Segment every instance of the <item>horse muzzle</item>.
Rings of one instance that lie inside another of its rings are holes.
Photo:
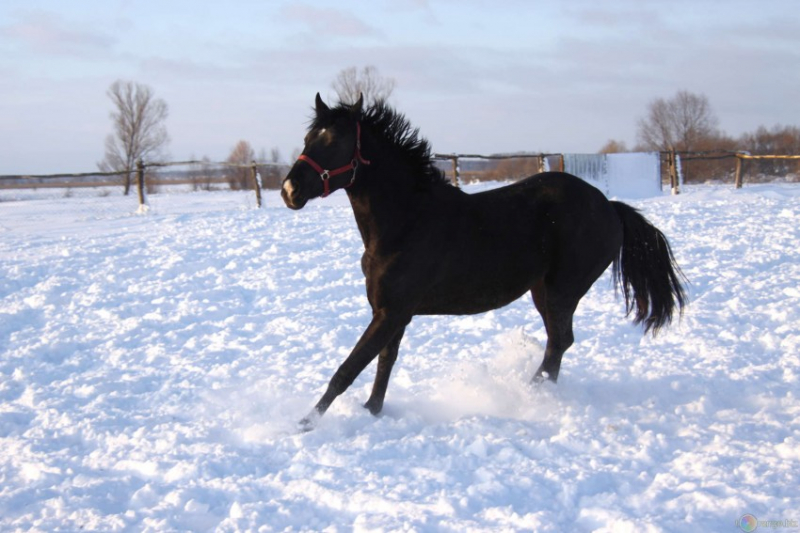
[[[295,185],[290,178],[287,177],[284,181],[281,191],[281,196],[287,207],[294,210],[298,210],[304,207],[308,200]]]

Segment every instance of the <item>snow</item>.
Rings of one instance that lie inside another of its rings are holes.
[[[682,195],[630,200],[667,234],[690,283],[691,304],[681,322],[652,340],[628,322],[606,272],[582,302],[575,317],[575,344],[565,355],[559,385],[528,385],[543,353],[544,329],[528,298],[478,316],[416,318],[407,330],[382,417],[374,418],[360,405],[368,398],[375,367],[368,368],[310,433],[297,434],[296,423],[310,410],[370,319],[359,266],[361,243],[344,194],[339,192],[296,213],[284,208],[276,192],[265,193],[265,208],[257,211],[252,194],[221,192],[153,194],[147,215],[135,215],[135,199],[80,191],[67,198],[51,191],[0,192],[0,323],[0,530],[83,531],[734,531],[743,514],[791,525],[800,519],[800,251],[800,188],[794,185],[758,185],[737,191],[728,186],[692,187]]]

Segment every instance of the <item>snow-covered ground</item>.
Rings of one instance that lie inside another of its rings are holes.
[[[558,386],[531,387],[529,381],[542,356],[544,329],[528,297],[498,311],[470,317],[416,318],[408,329],[380,419],[363,409],[375,371],[371,367],[338,399],[313,433],[296,434],[295,423],[312,407],[370,319],[359,266],[361,243],[343,192],[312,203],[298,213],[284,208],[276,193],[266,193],[266,208],[256,211],[251,194],[223,192],[154,195],[148,215],[135,216],[135,198],[79,191],[70,199],[51,191],[1,192],[0,211],[0,530],[73,531],[603,531],[738,531],[737,522],[745,514],[782,524],[782,530],[800,530],[800,186],[762,184],[735,191],[729,186],[690,187],[683,195],[631,201],[666,233],[690,282],[691,303],[681,323],[650,340],[628,322],[606,272],[583,301],[575,318],[576,344],[566,353]]]

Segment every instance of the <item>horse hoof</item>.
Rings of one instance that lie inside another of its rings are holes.
[[[302,419],[298,423],[298,428],[300,432],[305,433],[314,430],[321,416],[315,409],[308,415]]]
[[[376,402],[367,401],[363,407],[369,410],[372,415],[377,417],[381,413],[383,405],[382,403],[379,404]]]
[[[532,378],[531,383],[535,385],[540,385],[546,382],[550,382],[554,384],[557,382],[557,377],[551,375],[547,372],[541,372],[543,373],[538,373]]]

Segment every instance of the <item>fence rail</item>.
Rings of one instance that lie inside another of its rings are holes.
[[[34,174],[0,175],[0,181],[13,180],[40,179],[79,178],[101,176],[108,177],[125,175],[129,173],[133,173],[136,169],[112,171],[100,171],[76,173]],[[160,168],[178,166],[206,166],[236,168],[250,168],[253,163],[240,164],[225,162],[216,162],[197,160],[188,160],[190,161],[166,162],[149,162],[145,163],[145,168]],[[263,167],[273,166],[280,167],[285,165],[279,163],[263,162],[258,162],[256,166]]]
[[[135,173],[140,209],[146,208],[145,185],[145,170],[152,169],[185,166],[193,166],[205,168],[218,167],[237,169],[250,169],[257,205],[260,209],[262,202],[261,188],[258,178],[258,167],[286,168],[286,164],[254,161],[248,163],[214,162],[203,160],[193,160],[169,162],[144,162],[139,160],[134,169],[115,171],[101,171],[73,173],[0,175],[0,184],[9,181],[20,181],[123,176]],[[774,154],[754,155],[744,151],[716,151],[694,152],[672,150],[660,152],[665,168],[666,176],[674,195],[679,193],[679,161],[687,161],[736,159],[734,178],[735,189],[741,188],[743,184],[742,162],[748,160],[800,160],[800,155],[780,155]],[[452,181],[457,186],[461,181],[460,161],[464,159],[493,161],[515,159],[537,159],[539,171],[544,170],[546,158],[557,158],[557,169],[564,171],[564,153],[535,153],[490,155],[451,153],[435,153],[431,156],[437,161],[452,161]]]
[[[257,178],[259,167],[282,167],[282,164],[265,162],[258,163],[254,161],[246,164],[223,162],[215,162],[199,160],[194,160],[170,162],[145,162],[138,160],[135,168],[129,170],[70,173],[40,174],[0,175],[0,183],[10,181],[47,180],[96,177],[111,177],[135,174],[137,182],[137,189],[140,210],[145,208],[146,204],[145,187],[145,171],[149,169],[187,166],[220,167],[239,169],[251,169],[253,186],[256,196],[257,205],[260,209],[262,202],[261,188]]]

